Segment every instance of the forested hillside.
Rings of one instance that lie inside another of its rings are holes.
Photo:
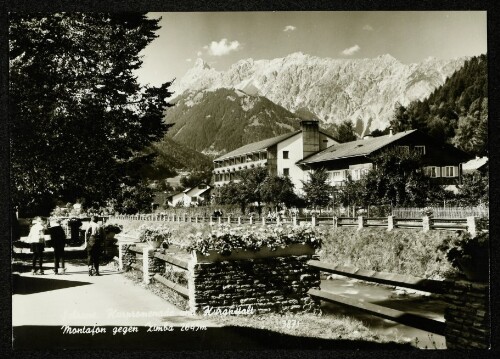
[[[141,172],[146,179],[153,180],[159,180],[176,176],[178,172],[182,171],[195,172],[211,171],[212,167],[212,160],[208,157],[190,148],[180,144],[165,136],[163,140],[152,145],[148,151],[148,155],[154,158],[151,164],[146,165],[141,168]]]
[[[439,140],[446,141],[472,154],[479,155],[487,155],[488,133],[488,88],[487,59],[486,55],[480,55],[465,62],[464,66],[450,77],[425,100],[412,102],[406,107],[397,104],[391,124],[394,130],[399,131],[410,129],[419,129]]]
[[[219,89],[212,92],[192,92],[184,94],[179,98],[174,106],[167,111],[165,121],[173,125],[169,130],[167,136],[184,145],[209,155],[216,155],[230,151],[246,144],[297,130],[300,125],[300,118],[262,96],[251,96],[239,90],[227,89]]]

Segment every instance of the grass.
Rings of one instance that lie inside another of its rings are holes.
[[[307,313],[301,314],[267,314],[248,316],[224,316],[210,317],[210,319],[224,326],[232,326],[249,327],[259,329],[264,329],[283,334],[292,335],[300,337],[306,337],[337,340],[341,339],[346,340],[360,340],[381,343],[407,343],[401,339],[380,335],[372,331],[360,321],[352,318],[343,316],[319,315]]]
[[[456,275],[456,271],[447,260],[444,254],[437,249],[444,239],[452,233],[438,230],[425,232],[418,230],[397,229],[389,232],[381,228],[366,228],[359,231],[354,228],[340,228],[335,230],[319,229],[323,238],[323,246],[319,254],[322,261],[356,267],[369,270],[381,271],[434,279],[450,278]]]

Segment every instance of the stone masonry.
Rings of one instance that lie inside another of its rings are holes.
[[[469,349],[473,348],[482,349],[487,349],[490,347],[489,292],[489,288],[487,284],[464,281],[458,281],[453,283],[448,292],[442,297],[448,302],[448,306],[445,312],[446,327],[445,331],[446,343],[448,349]]]
[[[233,310],[252,307],[255,313],[313,311],[319,309],[319,303],[310,297],[307,293],[310,288],[320,288],[320,271],[307,265],[307,261],[316,257],[309,255],[227,261],[208,263],[196,263],[191,271],[190,286],[195,289],[191,291],[190,300],[191,310],[199,313],[204,311],[206,307],[219,310]]]

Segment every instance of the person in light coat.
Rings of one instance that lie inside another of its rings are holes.
[[[43,267],[43,255],[45,244],[45,226],[43,220],[39,217],[35,217],[27,239],[27,241],[30,245],[31,252],[33,253],[32,266],[32,274],[44,274]],[[36,266],[38,260],[39,264],[39,271],[38,273]]]

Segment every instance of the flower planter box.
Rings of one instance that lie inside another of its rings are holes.
[[[225,261],[242,260],[256,259],[291,256],[310,255],[315,254],[315,250],[311,245],[297,244],[291,244],[284,248],[279,247],[274,251],[267,247],[263,247],[257,252],[246,250],[234,250],[228,255],[223,255],[214,250],[210,250],[208,256],[205,255],[198,251],[193,251],[192,256],[195,263],[208,263]]]

